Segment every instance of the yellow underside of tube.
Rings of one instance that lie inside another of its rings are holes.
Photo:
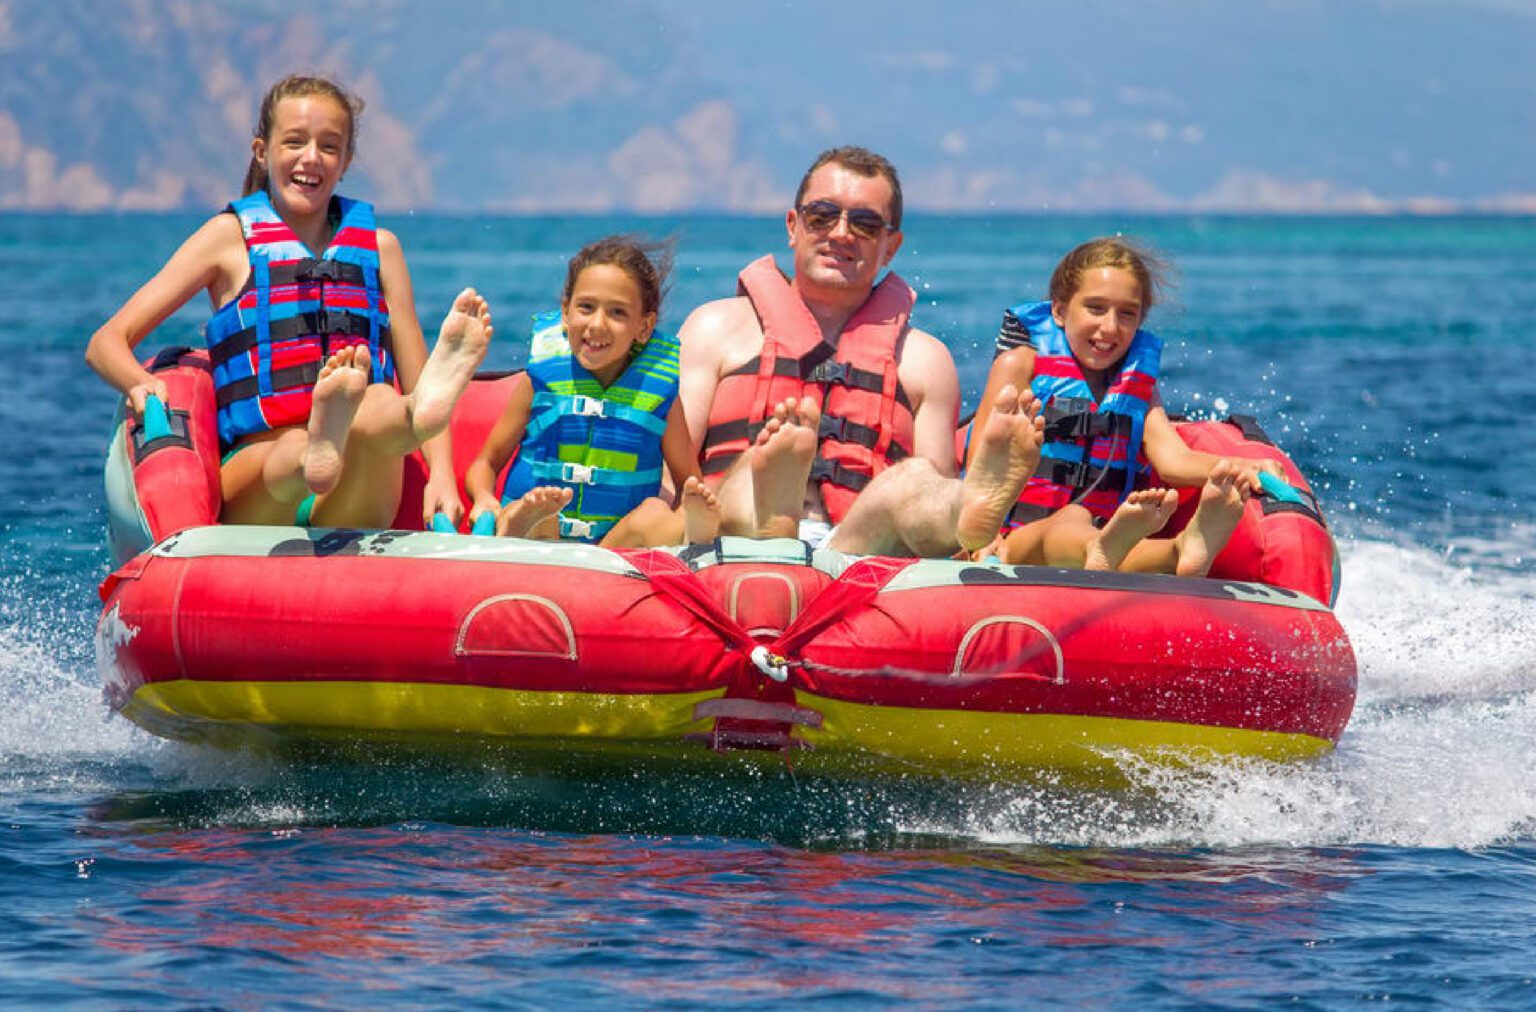
[[[801,696],[801,703],[823,714],[822,729],[802,732],[814,748],[836,748],[904,758],[939,767],[1036,768],[1107,773],[1119,765],[1114,757],[1128,753],[1152,760],[1188,763],[1233,756],[1283,762],[1313,757],[1331,751],[1333,742],[1310,735],[1252,730],[1174,722],[1057,714],[1019,714],[885,707]]]
[[[713,720],[693,718],[696,704],[722,695],[721,691],[669,694],[610,694],[530,691],[400,682],[168,682],[141,686],[123,709],[125,717],[165,738],[237,745],[266,736],[292,740],[388,739],[468,747],[480,742],[505,749],[626,750],[638,744],[659,745],[679,756],[714,765],[728,760],[684,736],[710,732]],[[1159,764],[1188,765],[1233,757],[1290,762],[1327,753],[1334,744],[1314,736],[1170,722],[1055,714],[1017,714],[901,708],[836,701],[800,693],[798,705],[821,713],[821,728],[796,727],[794,734],[810,747],[794,752],[796,768],[836,771],[936,774],[1054,771],[1094,779],[1118,779],[1126,754]]]

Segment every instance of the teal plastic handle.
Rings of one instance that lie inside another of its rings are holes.
[[[476,518],[471,529],[471,534],[479,536],[491,536],[495,534],[496,515],[490,511],[484,511]]]
[[[1258,471],[1258,478],[1263,491],[1278,501],[1292,503],[1300,505],[1307,505],[1306,501],[1296,489],[1282,479],[1266,471]]]
[[[431,523],[431,530],[436,533],[442,533],[451,534],[457,532],[457,528],[445,512],[438,512],[434,514]]]
[[[146,398],[142,424],[142,437],[144,442],[148,443],[160,438],[172,435],[169,414],[165,405],[158,396],[151,395]]]

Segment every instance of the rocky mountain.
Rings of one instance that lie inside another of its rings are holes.
[[[690,0],[571,0],[558,6],[493,0],[337,0],[313,7],[254,0],[0,0],[0,208],[101,210],[216,207],[234,193],[243,172],[257,100],[269,82],[294,69],[334,75],[367,101],[350,189],[394,210],[761,211],[782,208],[809,158],[829,145],[856,141],[886,152],[901,166],[913,206],[947,210],[1058,209],[1353,211],[1470,209],[1536,211],[1536,60],[1536,11],[1491,0],[1056,0],[969,3],[788,0],[714,5]]]

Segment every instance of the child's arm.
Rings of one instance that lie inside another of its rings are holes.
[[[669,411],[661,445],[663,455],[675,495],[680,495],[687,478],[702,476],[698,461],[698,452],[688,428],[686,414],[681,397],[674,399]]]
[[[1019,346],[999,354],[994,360],[978,407],[972,422],[971,433],[979,431],[983,428],[1001,389],[1011,383],[1020,392],[1028,391],[1033,378],[1036,351],[1030,346]],[[967,467],[970,463],[969,456],[976,451],[979,441],[972,438],[968,452]]]
[[[245,267],[245,244],[238,220],[231,214],[218,214],[203,225],[183,243],[157,273],[137,291],[92,335],[85,354],[86,363],[105,380],[124,394],[134,416],[142,417],[146,397],[153,394],[165,401],[166,385],[142,366],[133,351],[142,340],[203,288],[214,294],[215,299],[233,294],[236,273]]]
[[[1257,471],[1266,471],[1284,478],[1283,468],[1276,461],[1241,458],[1224,458],[1190,448],[1180,437],[1161,405],[1155,405],[1148,411],[1143,434],[1143,447],[1149,460],[1163,482],[1174,487],[1191,487],[1203,484],[1218,461],[1228,459],[1240,469],[1251,493],[1259,491]]]
[[[471,521],[488,510],[494,515],[501,507],[495,488],[497,477],[520,443],[529,420],[533,391],[531,382],[525,372],[517,377],[506,405],[476,457],[466,472],[465,487],[471,501]]]

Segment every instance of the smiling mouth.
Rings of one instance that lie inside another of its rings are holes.
[[[321,184],[321,178],[316,175],[305,173],[293,173],[290,178],[293,183],[303,188],[310,189],[318,188]]]
[[[855,258],[851,252],[843,252],[833,248],[824,246],[817,250],[817,256],[822,259],[838,265],[850,265],[855,262]]]

